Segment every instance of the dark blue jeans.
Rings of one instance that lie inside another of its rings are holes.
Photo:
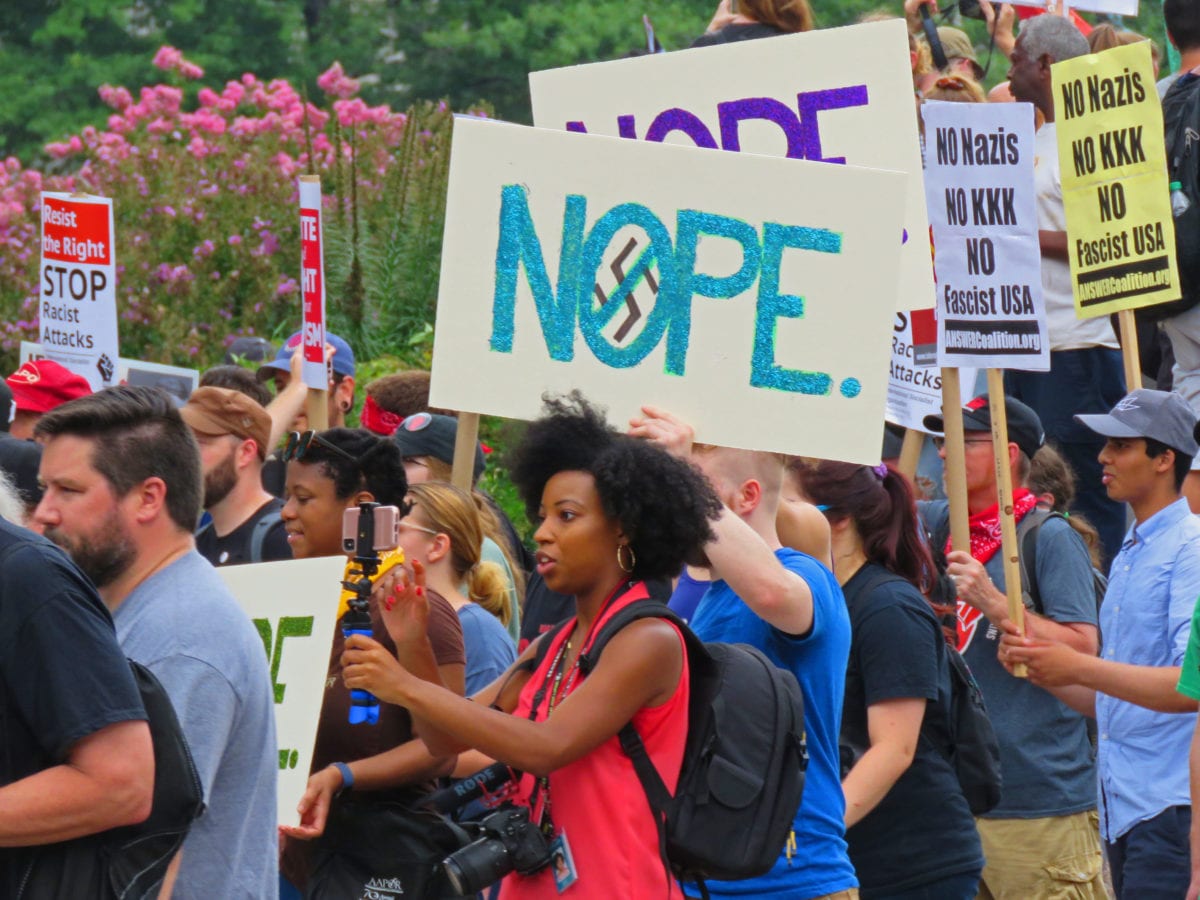
[[[1113,842],[1106,842],[1106,853],[1110,866],[1113,886],[1118,900],[1178,900],[1186,895],[1191,878],[1189,833],[1191,818],[1191,806],[1174,806],[1151,819],[1140,823]]]
[[[1077,494],[1069,511],[1084,515],[1098,530],[1104,550],[1103,568],[1105,572],[1123,542],[1126,529],[1125,506],[1109,499],[1101,480],[1102,469],[1097,457],[1106,440],[1074,420],[1076,414],[1107,413],[1126,394],[1121,351],[1097,347],[1052,352],[1050,372],[1005,371],[1006,392],[1031,407],[1040,417],[1048,441],[1055,445],[1077,476]]]
[[[878,892],[859,890],[863,900],[973,900],[977,893],[982,869],[969,873],[956,875],[910,889],[897,892]]]

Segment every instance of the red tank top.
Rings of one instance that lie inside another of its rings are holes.
[[[615,734],[583,757],[549,774],[552,818],[557,831],[566,833],[579,879],[561,895],[576,900],[656,900],[682,897],[674,879],[667,876],[659,851],[658,834],[640,781]],[[686,648],[679,636],[684,655],[680,680],[671,698],[657,707],[642,707],[631,720],[663,780],[672,794],[676,787],[687,735],[689,688]],[[503,883],[500,900],[549,900],[560,897],[549,867],[532,876],[509,875]],[[529,718],[533,700],[574,626],[574,619],[556,637],[541,663],[522,691],[514,715]],[[608,606],[592,629],[589,643],[608,619],[619,610],[648,596],[640,582]],[[516,801],[527,805],[535,782],[528,774],[522,779]],[[550,699],[546,696],[534,719],[545,720]],[[581,672],[566,692],[577,690],[584,677]]]

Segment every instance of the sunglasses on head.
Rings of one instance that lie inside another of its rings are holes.
[[[282,461],[287,462],[294,460],[302,462],[314,443],[348,460],[358,466],[360,461],[347,452],[321,437],[319,433],[313,430],[302,432],[290,432],[282,454]]]

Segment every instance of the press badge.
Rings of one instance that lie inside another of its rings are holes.
[[[578,875],[568,841],[564,832],[560,832],[550,845],[551,866],[556,888],[560,894],[564,892],[578,880]]]

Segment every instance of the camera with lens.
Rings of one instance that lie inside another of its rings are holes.
[[[442,863],[443,870],[453,889],[464,895],[476,894],[513,871],[523,874],[531,874],[547,866],[551,860],[549,844],[541,830],[529,820],[529,809],[523,807],[506,807],[488,815],[473,827],[482,835],[471,843],[449,855]]]
[[[964,17],[980,20],[985,20],[985,16],[978,0],[959,0],[957,5],[960,14]]]

